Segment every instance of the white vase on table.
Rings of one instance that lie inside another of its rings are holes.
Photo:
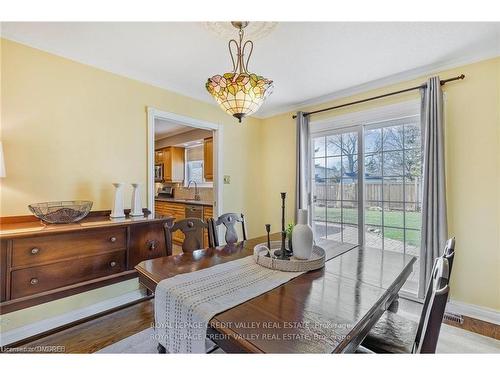
[[[123,200],[124,202],[123,193],[123,185],[125,184],[121,183],[117,182],[118,183],[112,183],[115,188],[113,207],[112,211],[110,215],[111,218],[124,218],[125,216],[124,209],[124,205]]]
[[[312,229],[308,224],[308,211],[305,209],[298,209],[298,223],[294,227],[292,233],[292,237],[293,255],[298,259],[308,259],[311,257],[313,245],[313,233]]]
[[[134,217],[143,216],[144,216],[142,209],[142,208],[140,186],[140,184],[138,183],[131,183],[133,189],[131,205],[131,209],[130,216]]]

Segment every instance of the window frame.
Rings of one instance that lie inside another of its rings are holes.
[[[203,144],[199,145],[198,145],[191,147],[185,147],[184,151],[185,155],[184,162],[184,176],[185,176],[184,180],[183,187],[187,187],[189,185],[188,170],[187,150],[190,148],[200,147],[203,148]],[[213,185],[213,181],[206,181],[204,175],[205,168],[205,164],[203,159],[201,159],[202,165],[202,179],[203,181],[201,183],[197,182],[197,186],[200,187],[213,188],[214,184]],[[193,161],[199,161],[197,160],[190,160]]]

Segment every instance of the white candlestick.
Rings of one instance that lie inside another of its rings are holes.
[[[143,216],[142,205],[141,201],[140,184],[138,183],[132,183],[133,191],[132,195],[131,210],[130,216]]]
[[[115,193],[113,207],[112,211],[110,215],[111,218],[121,218],[125,217],[124,209],[123,196],[123,183],[112,183],[115,188]]]

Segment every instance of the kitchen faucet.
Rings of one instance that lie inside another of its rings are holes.
[[[190,180],[187,187],[189,189],[192,183],[194,183],[195,187],[195,191],[194,198],[195,201],[200,201],[201,199],[196,181],[192,180]]]

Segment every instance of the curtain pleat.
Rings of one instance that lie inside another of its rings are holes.
[[[310,148],[310,137],[309,120],[308,116],[303,116],[303,112],[297,112],[296,123],[296,189],[295,220],[297,223],[297,215],[298,209],[308,209],[309,222],[311,225],[312,217],[312,213],[310,208],[311,196],[310,192],[311,180],[310,167],[311,163]]]
[[[439,77],[433,77],[428,80],[426,88],[421,90],[422,105],[421,116],[421,123],[423,135],[423,172],[422,220],[421,235],[420,270],[420,286],[426,285],[430,279],[432,267],[435,259],[440,256],[448,236],[446,202],[445,160],[444,139],[443,100],[443,95]],[[425,288],[421,287],[419,291],[419,297],[424,297]]]

